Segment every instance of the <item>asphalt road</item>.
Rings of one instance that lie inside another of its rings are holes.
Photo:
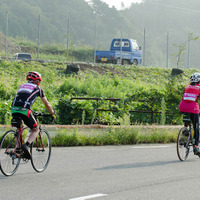
[[[148,145],[109,146],[91,147],[81,147],[53,148],[51,160],[47,169],[42,173],[36,173],[33,169],[30,163],[21,165],[16,173],[10,177],[6,177],[0,173],[0,200],[84,200],[88,199],[99,200],[121,200],[150,199],[154,200],[159,199],[174,199],[178,200],[191,199],[195,199],[199,198],[200,178],[200,159],[191,154],[186,162],[179,162],[176,152],[175,144],[160,144],[154,145],[150,144]]]

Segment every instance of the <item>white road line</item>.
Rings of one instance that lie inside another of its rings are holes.
[[[165,148],[174,147],[172,145],[170,146],[140,146],[132,147],[130,148],[139,149],[145,149],[158,148]]]
[[[104,194],[98,193],[100,194],[95,194],[81,197],[69,199],[70,200],[85,200],[99,197],[106,196],[109,194]]]

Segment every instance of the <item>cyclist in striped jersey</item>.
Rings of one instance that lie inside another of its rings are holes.
[[[30,147],[30,144],[34,141],[37,136],[39,131],[38,127],[38,123],[34,117],[32,113],[31,107],[38,96],[39,97],[40,97],[46,108],[54,118],[56,118],[55,113],[51,105],[48,101],[44,94],[44,91],[39,87],[40,83],[42,80],[41,74],[37,72],[33,71],[29,72],[26,78],[28,82],[20,86],[20,87],[13,101],[12,106],[12,117],[16,116],[21,118],[27,126],[31,129],[31,133],[28,138],[27,142],[22,146],[22,150],[23,150],[27,158],[30,159],[31,157],[28,147]]]

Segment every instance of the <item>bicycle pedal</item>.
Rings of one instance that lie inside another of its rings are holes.
[[[17,148],[16,151],[17,154],[21,154],[22,153],[22,149],[21,148]]]
[[[25,158],[23,158],[23,163],[21,164],[25,164],[28,163],[29,159]]]
[[[29,160],[32,159],[27,156],[27,155],[23,153],[21,157],[23,160]]]

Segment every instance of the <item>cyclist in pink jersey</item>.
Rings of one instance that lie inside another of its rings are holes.
[[[194,154],[200,156],[200,151],[198,146],[199,144],[199,105],[197,101],[199,96],[200,96],[200,74],[198,73],[194,73],[190,78],[190,84],[185,87],[184,93],[182,99],[182,100],[179,105],[179,108],[180,112],[185,113],[190,113],[190,117],[192,121],[194,130],[194,135],[195,143],[193,148]]]
[[[24,122],[31,130],[31,134],[29,136],[27,141],[22,147],[22,149],[25,153],[27,158],[30,159],[31,157],[28,147],[30,147],[30,144],[34,141],[37,136],[39,131],[38,127],[38,123],[32,113],[31,107],[38,96],[39,97],[40,97],[46,108],[54,118],[56,118],[55,113],[51,105],[46,98],[43,91],[39,86],[42,80],[41,76],[38,72],[32,71],[30,72],[29,72],[26,78],[28,82],[20,86],[20,87],[12,103],[12,116],[15,117],[20,117]]]

